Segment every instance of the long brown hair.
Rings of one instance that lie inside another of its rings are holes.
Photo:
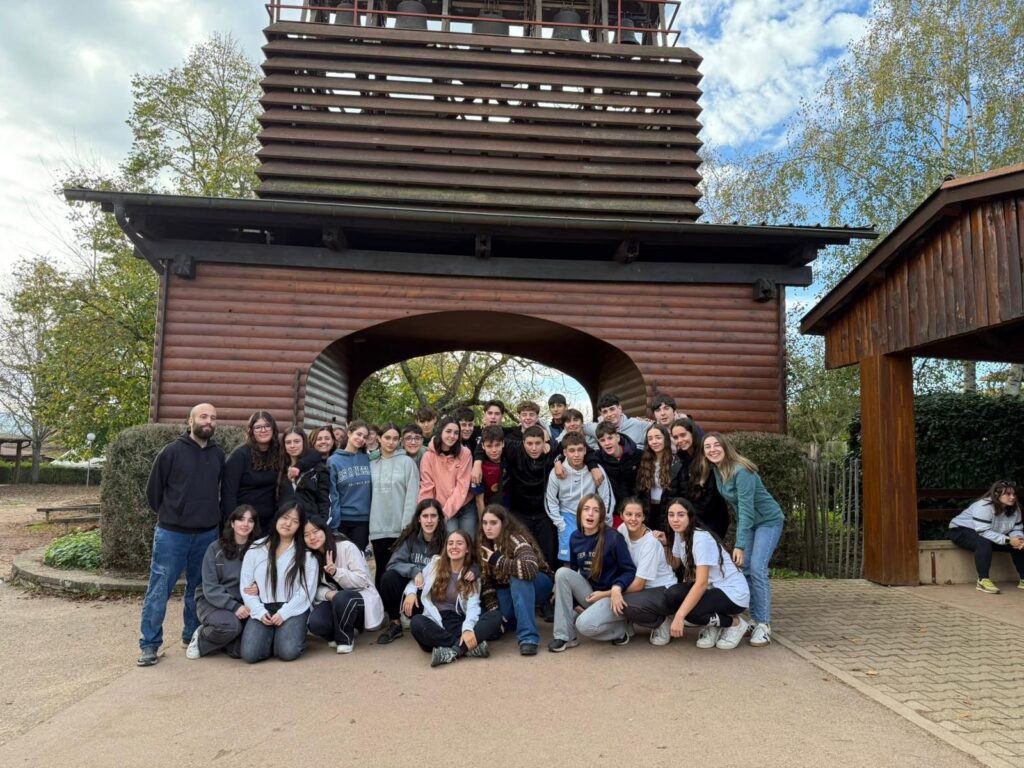
[[[585,494],[581,499],[577,508],[577,527],[581,535],[585,535],[581,519],[582,511],[585,503],[591,500],[596,500],[600,513],[598,523],[597,536],[590,570],[589,581],[593,582],[600,577],[603,563],[603,554],[605,538],[607,530],[607,508],[602,498],[597,493]]]
[[[635,487],[637,491],[648,491],[654,486],[654,471],[658,472],[659,483],[662,488],[668,488],[671,481],[671,465],[674,452],[672,446],[671,435],[665,427],[659,424],[651,424],[644,436],[654,429],[660,432],[664,440],[663,449],[659,455],[650,448],[645,439],[645,444],[637,475]]]
[[[501,522],[501,528],[498,538],[493,541],[487,539],[484,534],[482,524],[478,533],[478,547],[486,546],[490,549],[506,556],[512,556],[516,548],[516,539],[524,541],[534,550],[540,571],[548,571],[548,564],[540,548],[532,534],[501,504],[490,504],[485,508],[483,515],[490,514],[498,518]],[[481,556],[480,561],[485,569],[488,565]]]
[[[468,599],[479,587],[478,580],[467,581],[466,576],[477,562],[474,543],[466,531],[458,529],[449,533],[445,540],[445,544],[441,549],[438,562],[435,567],[434,579],[431,590],[431,599],[435,602],[442,600],[445,596],[449,583],[453,576],[452,564],[447,552],[447,539],[452,536],[460,536],[466,543],[467,551],[458,580],[458,591],[464,599]]]
[[[693,581],[695,577],[695,567],[692,554],[694,534],[696,530],[701,530],[709,534],[715,541],[718,547],[719,563],[720,572],[724,572],[724,546],[716,533],[706,528],[699,519],[695,506],[686,498],[673,498],[666,507],[666,511],[675,506],[682,506],[687,512],[688,522],[687,529],[680,535],[685,546],[682,559],[683,581]]]
[[[737,466],[742,467],[754,473],[758,473],[758,468],[755,463],[738,453],[723,433],[717,432],[706,432],[702,440],[699,455],[698,475],[701,485],[705,485],[711,470],[712,464],[707,458],[704,451],[704,444],[708,438],[714,437],[720,442],[723,452],[723,459],[718,466],[723,481],[728,481],[736,471]]]
[[[999,480],[991,485],[986,495],[981,498],[990,502],[995,512],[1001,512],[1008,516],[1020,511],[1020,500],[1018,496],[1014,505],[1008,506],[1003,505],[1000,499],[1001,495],[1006,491],[1013,491],[1016,495],[1017,489],[1014,482],[1006,480]]]
[[[246,437],[245,444],[250,452],[250,459],[253,470],[262,471],[272,470],[278,472],[284,462],[283,455],[283,447],[276,421],[270,412],[263,410],[257,410],[249,417],[246,428]],[[260,450],[257,446],[253,430],[254,423],[262,419],[267,422],[271,428],[272,437],[266,451]]]

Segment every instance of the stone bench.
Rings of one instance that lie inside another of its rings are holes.
[[[977,582],[977,573],[972,552],[956,546],[951,540],[939,540],[935,541],[918,541],[919,561],[919,579],[922,584],[961,584]],[[1004,582],[1016,583],[1019,578],[1008,553],[995,552],[993,556],[990,578],[997,583]]]

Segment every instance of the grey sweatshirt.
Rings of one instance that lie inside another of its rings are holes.
[[[996,514],[992,504],[988,499],[979,499],[958,515],[950,523],[949,528],[962,527],[975,530],[979,535],[997,544],[1008,544],[1009,536],[1024,537],[1024,528],[1019,508],[1012,514],[1008,515],[1000,513]]]
[[[412,519],[415,512],[419,490],[419,472],[416,463],[409,455],[396,453],[389,458],[378,457],[370,461],[370,469],[372,484],[372,494],[369,521],[369,540],[388,538],[395,539]]]
[[[195,597],[197,601],[204,600],[215,608],[234,612],[243,605],[239,585],[242,557],[231,560],[226,558],[221,547],[220,541],[216,540],[210,544],[205,553],[202,564],[202,583],[196,590]]]

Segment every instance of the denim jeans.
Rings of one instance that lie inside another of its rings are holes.
[[[240,652],[242,659],[249,663],[254,663],[267,659],[272,655],[283,661],[291,661],[297,659],[304,649],[307,632],[307,623],[309,614],[308,610],[301,614],[288,618],[279,626],[269,626],[256,619],[251,619],[246,622],[242,633]]]
[[[748,582],[750,593],[750,615],[755,623],[771,623],[771,588],[768,572],[769,561],[779,542],[783,531],[783,526],[762,526],[752,529],[750,542],[744,553],[744,563],[743,572]]]
[[[533,581],[511,578],[508,587],[499,588],[496,592],[501,613],[509,630],[515,629],[517,634],[517,642],[520,646],[525,643],[539,644],[540,639],[537,628],[535,611],[536,607],[546,602],[550,597],[553,586],[551,578],[545,573],[539,572]]]
[[[460,529],[467,532],[471,538],[475,540],[478,528],[478,512],[476,506],[475,500],[471,499],[468,503],[461,508],[457,513],[445,523],[446,533],[450,533]]]
[[[142,649],[150,648],[157,649],[163,644],[163,623],[168,602],[178,578],[182,572],[186,572],[186,586],[184,598],[184,623],[182,641],[189,642],[199,624],[195,600],[195,591],[202,581],[201,567],[206,550],[219,534],[216,528],[192,534],[170,531],[157,526],[154,533],[150,578],[142,609],[139,644]]]

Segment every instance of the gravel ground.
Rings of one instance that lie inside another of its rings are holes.
[[[99,501],[99,487],[40,485],[14,485],[0,485],[0,578],[9,578],[11,564],[18,553],[45,544],[64,533],[64,526],[60,524],[44,524],[44,514],[36,511],[38,507],[60,506],[85,503],[95,503]]]

